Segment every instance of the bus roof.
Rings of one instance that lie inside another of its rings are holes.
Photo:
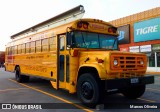
[[[25,34],[23,33],[28,33],[33,31],[37,28],[46,26],[55,23],[53,22],[58,22],[58,21],[63,19],[64,20],[68,19],[68,17],[72,16],[73,17],[78,15],[79,14],[84,14],[85,11],[83,6],[81,5],[78,6],[67,11],[56,16],[45,21],[31,27],[18,33],[11,36],[11,39],[14,39],[20,35]],[[79,17],[78,19],[80,19]]]

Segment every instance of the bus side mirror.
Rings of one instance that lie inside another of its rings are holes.
[[[71,33],[69,32],[66,33],[67,41],[67,47],[71,47]]]

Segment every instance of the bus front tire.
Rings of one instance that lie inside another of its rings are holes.
[[[27,82],[29,81],[29,76],[21,75],[20,68],[21,67],[16,67],[15,72],[15,77],[16,81],[20,83]]]
[[[100,92],[99,81],[93,76],[94,74],[89,73],[85,73],[81,75],[78,80],[77,87],[77,94],[79,99],[80,99],[83,104],[89,107],[95,107],[97,103],[98,104],[100,100],[101,95],[100,97]]]

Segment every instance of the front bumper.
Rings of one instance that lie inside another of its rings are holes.
[[[133,86],[143,85],[150,84],[154,83],[154,76],[142,76],[144,77],[140,77],[128,78],[116,79],[106,80],[105,83],[105,90],[116,89],[120,89],[128,87]]]

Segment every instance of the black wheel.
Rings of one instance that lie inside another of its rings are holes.
[[[129,88],[125,88],[125,90],[122,90],[122,94],[128,98],[133,99],[139,98],[140,97],[144,94],[146,86],[145,85],[142,85],[138,86],[134,86]]]
[[[20,68],[18,67],[16,67],[15,72],[15,78],[17,82],[22,82],[22,79],[20,73]]]
[[[28,82],[29,80],[29,76],[21,75],[20,68],[21,67],[16,67],[15,72],[15,77],[16,81],[21,83],[24,82]]]
[[[99,87],[99,81],[92,75],[95,75],[90,73],[87,73],[83,74],[79,77],[77,85],[77,94],[79,98],[83,104],[89,107],[93,107],[96,106],[97,103],[99,103],[101,95],[100,96],[101,92],[99,91],[101,91]]]

